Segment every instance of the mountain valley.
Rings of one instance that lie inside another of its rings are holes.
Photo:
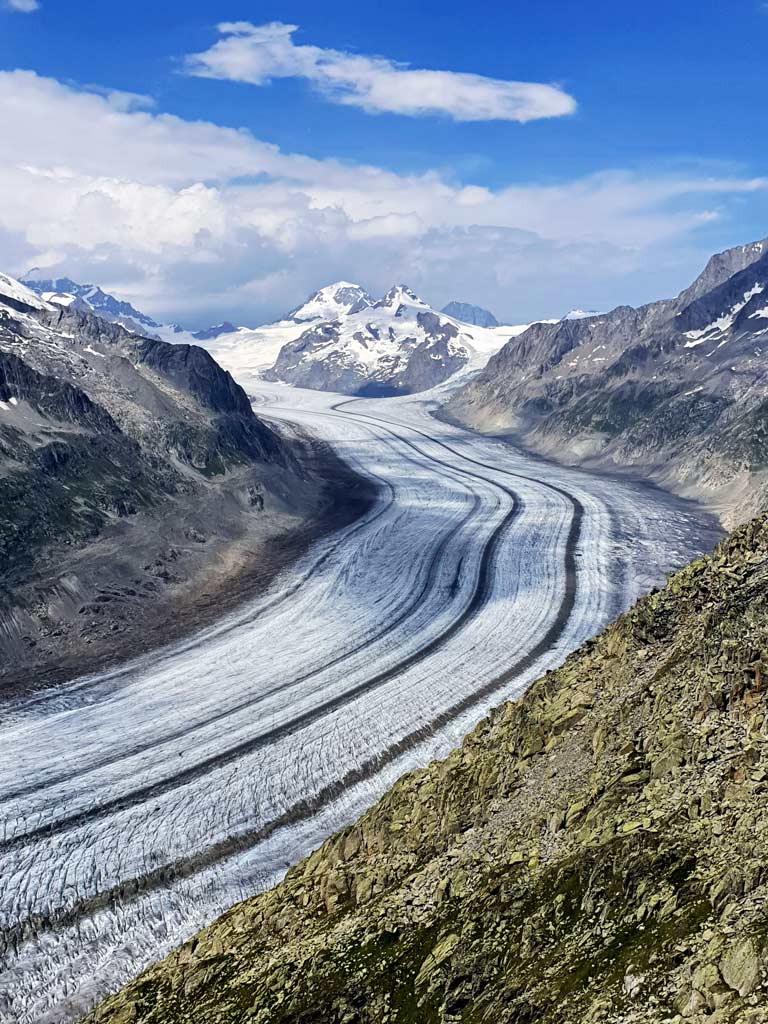
[[[761,505],[761,335],[767,330],[765,242],[719,254],[678,299],[599,314],[573,310],[560,320],[494,328],[481,307],[451,304],[467,321],[433,310],[403,285],[377,300],[349,281],[322,288],[278,323],[248,330],[227,322],[192,334],[159,324],[99,289],[56,278],[28,286],[0,276],[0,431],[4,577],[2,642],[10,655],[3,683],[0,872],[11,881],[0,900],[0,1012],[21,1024],[63,1024],[92,1011],[88,1024],[173,1024],[178,1020],[278,1024],[479,1021],[658,1024],[679,1012],[696,1024],[716,1009],[723,1024],[759,1023],[764,955],[759,909],[764,880],[745,833],[762,828],[762,594],[766,525],[760,518],[661,586],[670,573],[714,546],[723,531],[703,507],[642,483],[644,475],[708,501],[726,522]],[[740,857],[745,871],[723,883],[724,865]],[[747,800],[755,812],[737,821],[732,810]]]
[[[483,372],[450,397],[444,414],[475,429],[508,435],[538,453],[587,468],[642,475],[685,496],[702,500],[718,511],[726,524],[742,521],[764,508],[768,469],[768,382],[764,357],[768,340],[768,240],[717,253],[692,285],[675,298],[636,308],[622,306],[606,314],[531,326],[490,359]]]
[[[495,707],[448,757],[401,778],[378,804],[299,863],[275,889],[240,904],[87,1017],[86,1024],[217,1024],[237,1021],[246,1024],[395,1024],[498,1021],[508,1024],[661,1024],[665,1022],[763,1024],[768,1010],[768,942],[765,846],[768,821],[768,713],[766,702],[768,520],[765,515],[735,532],[711,557],[695,561],[529,688],[519,700]]]
[[[4,657],[0,672],[1,690],[53,682],[173,639],[182,630],[193,630],[266,585],[271,576],[322,532],[356,517],[373,499],[373,489],[350,473],[327,447],[288,428],[282,434],[255,416],[243,390],[202,348],[170,344],[139,336],[74,304],[54,304],[9,278],[0,275],[0,555],[3,563],[0,635]]]

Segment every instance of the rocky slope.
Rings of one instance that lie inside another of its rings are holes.
[[[377,805],[291,870],[278,888],[239,905],[86,1018],[87,1024],[235,1024],[379,1024],[385,1022],[507,1022],[511,1024],[762,1024],[768,1017],[768,617],[768,515],[739,528],[713,554],[689,565],[536,684],[518,702],[502,705],[475,729],[449,758],[402,778]]]
[[[509,342],[488,364],[484,372],[452,397],[446,415],[481,430],[511,433],[534,450],[572,463],[642,473],[684,495],[705,499],[720,510],[727,524],[762,509],[768,460],[768,365],[764,354],[768,340],[768,241],[763,241],[715,255],[697,280],[676,298],[636,308],[621,307],[603,315],[534,326]]]
[[[51,304],[94,313],[104,319],[124,326],[127,330],[147,336],[156,336],[161,327],[155,320],[138,310],[128,302],[122,301],[93,284],[80,284],[67,277],[53,279],[37,276],[38,271],[32,271],[20,281],[45,301]]]
[[[182,625],[188,629],[218,614],[281,566],[280,541],[288,552],[320,527],[324,517],[355,515],[370,496],[330,455],[298,437],[283,437],[254,415],[243,389],[203,349],[142,337],[77,306],[50,303],[8,277],[0,278],[0,690],[61,678],[173,638]],[[326,473],[338,472],[339,489],[328,487]]]

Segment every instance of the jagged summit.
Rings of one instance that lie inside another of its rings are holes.
[[[681,309],[723,283],[733,275],[745,269],[768,253],[768,237],[760,240],[728,249],[713,255],[708,261],[704,269],[691,285],[678,296],[678,304]]]
[[[430,308],[411,288],[404,284],[398,284],[389,289],[382,299],[373,304],[375,309],[389,309],[393,308],[397,310],[401,307],[416,306],[427,309]]]
[[[113,323],[118,323],[131,332],[153,337],[158,337],[157,332],[161,325],[129,303],[118,299],[105,291],[99,286],[91,283],[80,284],[68,277],[43,278],[38,270],[31,270],[23,279],[23,283],[43,299],[58,306],[71,308],[93,313]]]
[[[81,284],[66,276],[55,278],[44,277],[43,272],[36,268],[27,272],[23,279],[24,285],[47,302],[59,307],[94,313],[109,322],[119,324],[133,333],[146,337],[182,344],[211,341],[221,336],[233,333],[241,329],[228,321],[203,329],[191,331],[175,323],[160,323],[128,302],[119,299],[95,284]]]

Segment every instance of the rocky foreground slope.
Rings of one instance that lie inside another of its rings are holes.
[[[145,338],[78,306],[54,304],[0,274],[0,692],[15,684],[27,687],[77,674],[174,638],[181,628],[190,629],[217,616],[264,582],[317,531],[354,516],[371,496],[331,454],[299,437],[283,436],[254,415],[245,392],[203,349]]]
[[[528,691],[521,700],[498,707],[447,760],[403,777],[375,807],[290,871],[280,886],[237,907],[85,1018],[89,1024],[246,1024],[354,1024],[460,1022],[523,1024],[658,1024],[665,1022],[763,1024],[768,1011],[768,515],[742,526],[710,556],[690,564]]]
[[[676,298],[636,308],[621,306],[607,314],[535,325],[506,344],[476,379],[455,393],[446,409],[447,416],[479,430],[511,434],[536,451],[572,464],[644,474],[672,491],[707,501],[719,509],[728,526],[763,509],[768,475],[768,239],[716,254],[695,282]]]

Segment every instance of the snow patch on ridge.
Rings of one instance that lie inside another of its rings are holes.
[[[4,296],[15,301],[23,303],[35,309],[50,309],[53,307],[49,303],[19,281],[7,275],[0,273],[0,303]]]
[[[749,302],[755,296],[764,290],[764,284],[756,283],[753,287],[744,293],[743,299],[737,302],[725,313],[713,321],[707,327],[697,330],[683,332],[690,340],[684,344],[684,348],[693,348],[707,340],[711,340],[724,333],[731,328],[738,314]]]

